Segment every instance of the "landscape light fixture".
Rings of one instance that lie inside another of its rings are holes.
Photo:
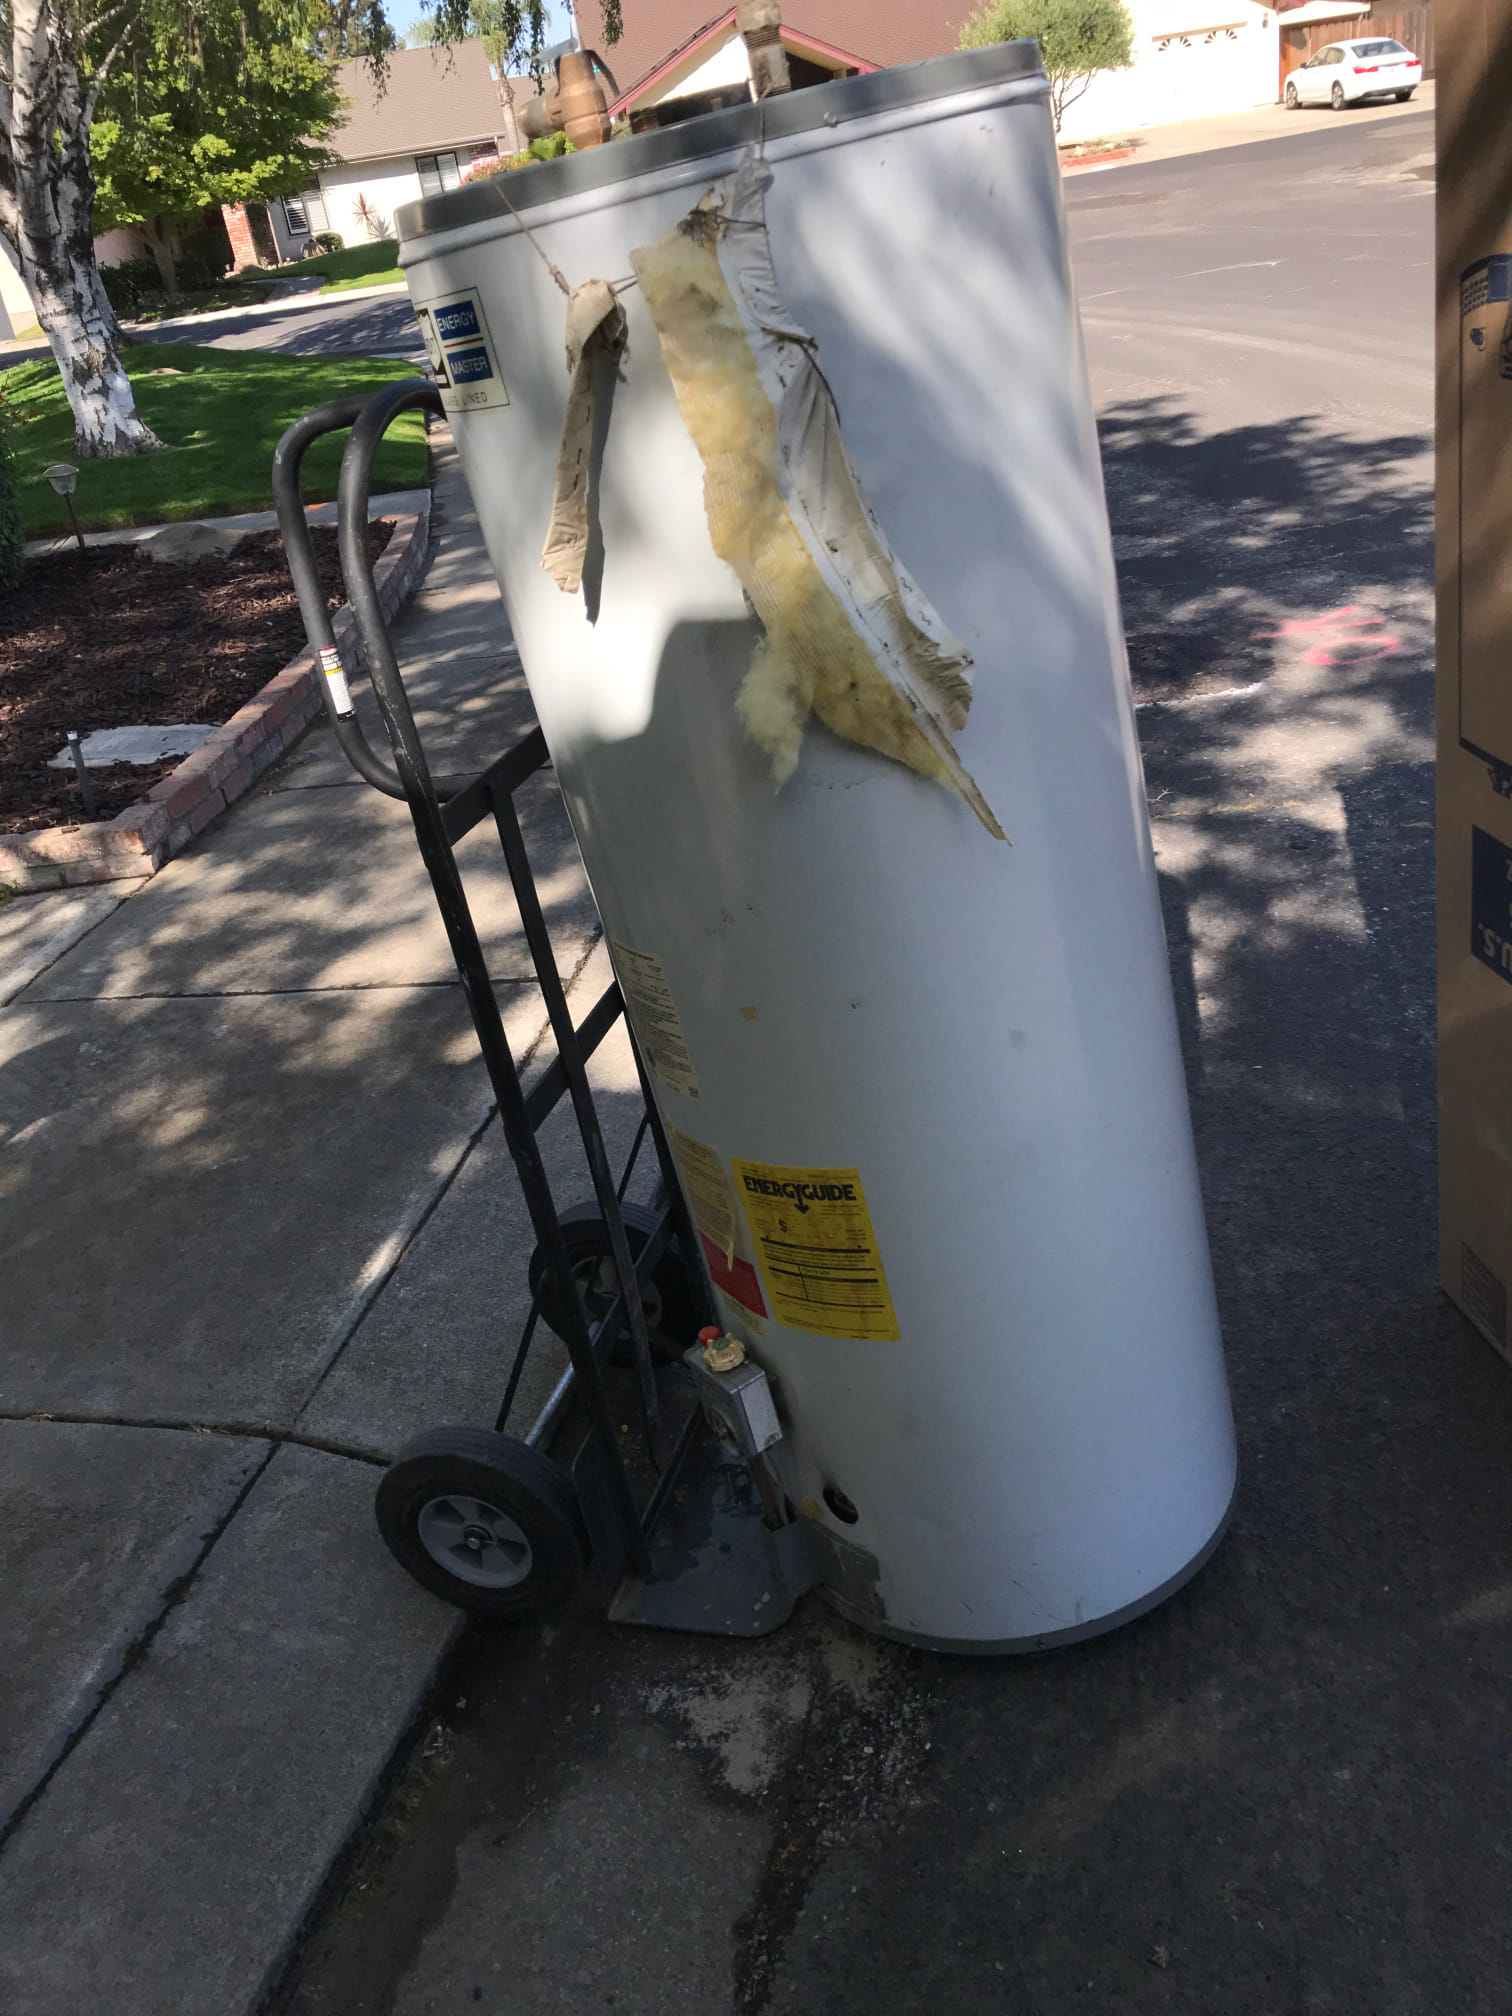
[[[66,503],[75,538],[80,550],[85,550],[85,542],[77,520],[73,499],[79,472],[77,466],[56,462],[44,471],[45,478],[53,489]]]

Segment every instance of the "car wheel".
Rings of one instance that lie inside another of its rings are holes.
[[[402,1449],[379,1481],[375,1507],[380,1534],[399,1563],[428,1591],[468,1612],[505,1621],[534,1621],[554,1615],[568,1602],[585,1568],[585,1549],[576,1494],[568,1474],[543,1453],[501,1434],[472,1428],[450,1428],[421,1434]]]
[[[1285,88],[1284,100],[1286,108],[1293,111],[1300,109],[1300,100],[1296,85],[1289,81]]]
[[[1413,95],[1413,89],[1399,90],[1394,94],[1396,102],[1403,103],[1409,101]]]
[[[1332,109],[1336,112],[1342,112],[1346,107],[1347,101],[1343,86],[1340,82],[1335,82],[1332,87],[1331,94]]]

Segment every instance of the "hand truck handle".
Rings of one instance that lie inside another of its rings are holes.
[[[351,427],[367,403],[367,394],[332,400],[304,415],[286,430],[275,449],[272,468],[272,488],[287,561],[310,647],[317,657],[319,682],[329,720],[343,753],[360,776],[385,794],[402,799],[405,791],[396,772],[371,747],[354,712],[340,713],[325,664],[339,665],[339,653],[316,563],[300,485],[301,467],[306,452],[316,439]],[[367,574],[365,552],[362,573]]]
[[[338,541],[343,576],[371,682],[394,753],[401,788],[395,793],[414,801],[418,795],[442,803],[457,790],[438,792],[431,778],[367,558],[366,535],[372,466],[385,432],[399,414],[417,407],[438,415],[444,411],[438,386],[426,379],[396,381],[362,402],[352,427],[340,470],[337,504]]]

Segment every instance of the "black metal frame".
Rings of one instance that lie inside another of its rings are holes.
[[[578,1025],[572,1021],[513,801],[520,787],[551,760],[538,728],[471,780],[443,795],[432,779],[367,561],[366,536],[372,464],[387,427],[405,410],[443,411],[436,386],[421,380],[397,382],[371,397],[334,400],[294,422],[277,445],[272,485],[287,557],[310,642],[322,670],[339,667],[339,654],[315,563],[300,486],[303,454],[320,437],[351,427],[339,480],[337,520],[342,571],[369,678],[393,754],[392,767],[370,746],[350,702],[339,712],[330,677],[321,679],[329,719],[348,762],[372,786],[407,803],[443,921],[537,1242],[543,1272],[509,1375],[496,1427],[504,1428],[539,1320],[542,1292],[551,1289],[571,1363],[523,1441],[546,1447],[575,1400],[587,1419],[592,1485],[579,1493],[596,1563],[612,1591],[622,1576],[651,1579],[651,1538],[700,1434],[702,1416],[693,1407],[674,1438],[665,1429],[641,1293],[674,1240],[704,1301],[708,1301],[698,1246],[633,1031],[629,1031],[646,1110],[620,1181],[613,1176],[587,1077],[587,1061],[625,1010],[618,985],[612,982]],[[516,1070],[454,851],[462,838],[491,816],[497,831],[557,1048],[556,1058],[526,1093]],[[608,1306],[591,1323],[580,1294],[536,1134],[563,1097],[570,1099],[606,1232],[616,1289]],[[603,1363],[627,1331],[644,1448],[656,1481],[640,1505],[620,1439]],[[632,1257],[620,1207],[647,1134],[660,1164],[663,1201],[655,1229]]]

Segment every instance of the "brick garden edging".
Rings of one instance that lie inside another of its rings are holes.
[[[208,740],[134,804],[108,822],[53,827],[0,836],[0,883],[22,892],[150,876],[250,788],[256,778],[300,739],[324,707],[313,659],[307,649],[289,663]],[[429,511],[397,516],[393,532],[373,571],[384,617],[391,620],[415,586],[424,566],[429,536]],[[336,642],[349,672],[362,666],[363,657],[350,607],[344,605],[332,616]]]

